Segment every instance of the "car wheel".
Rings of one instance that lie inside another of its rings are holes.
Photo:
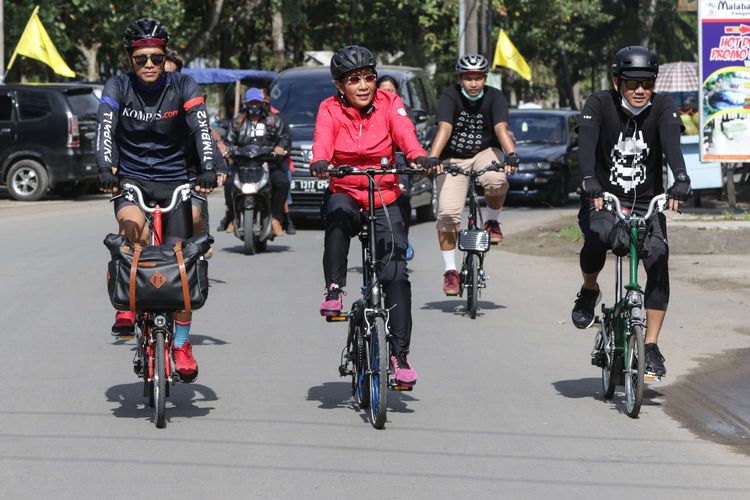
[[[432,180],[431,200],[430,204],[422,206],[417,208],[416,211],[417,220],[421,222],[429,222],[437,220],[437,189],[435,179]]]
[[[23,201],[38,201],[45,193],[49,185],[49,177],[47,171],[41,163],[31,159],[24,159],[17,162],[9,169],[7,179],[7,186],[11,197],[16,200]]]

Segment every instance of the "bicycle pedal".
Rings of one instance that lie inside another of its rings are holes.
[[[395,385],[391,385],[391,389],[395,391],[404,392],[408,392],[413,390],[414,384],[393,384]]]
[[[350,376],[354,374],[353,370],[348,369],[347,364],[344,364],[339,366],[338,371],[339,369],[339,374],[341,377]]]
[[[663,377],[655,375],[655,374],[644,373],[644,380],[648,381],[652,381],[659,382],[661,381]]]
[[[348,321],[348,315],[340,315],[338,316],[326,316],[326,321],[329,322],[344,322]]]
[[[124,335],[117,335],[113,337],[117,340],[122,340],[124,341],[131,340],[134,338],[134,334],[128,334]]]

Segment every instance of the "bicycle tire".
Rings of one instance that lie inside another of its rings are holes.
[[[153,380],[153,388],[155,405],[154,408],[154,421],[157,428],[164,428],[166,425],[166,363],[166,355],[164,333],[163,329],[157,329],[154,333],[155,339],[154,367]]]
[[[475,319],[478,308],[479,282],[479,256],[471,252],[467,257],[467,266],[466,264],[467,273],[466,282],[468,286],[467,289],[467,309],[471,319]]]
[[[642,325],[631,325],[627,341],[627,366],[625,370],[625,379],[626,413],[632,418],[637,418],[641,407],[644,387],[645,356],[644,335]]]
[[[614,395],[617,377],[615,376],[618,363],[615,356],[615,349],[613,332],[607,330],[606,325],[601,327],[602,337],[602,346],[606,359],[606,366],[602,368],[602,380],[603,398],[610,401]]]
[[[389,387],[388,386],[388,366],[389,362],[388,355],[388,341],[386,335],[386,328],[384,319],[381,317],[375,317],[371,331],[369,345],[369,361],[370,407],[371,424],[377,429],[381,429],[385,428]]]
[[[355,384],[355,398],[360,409],[367,409],[370,405],[370,380],[368,374],[368,367],[366,341],[364,335],[364,329],[362,323],[360,322],[353,325],[353,345],[355,365],[355,372],[354,376]]]

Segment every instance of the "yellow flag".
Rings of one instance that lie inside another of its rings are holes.
[[[8,65],[8,71],[11,67],[17,54],[38,60],[50,66],[54,72],[62,76],[73,78],[77,75],[70,69],[58,52],[38,16],[39,5],[34,10],[29,20],[14,52]]]
[[[498,66],[506,67],[515,71],[525,79],[531,81],[531,70],[527,63],[518,51],[505,32],[502,29],[499,34],[493,61],[493,67]]]

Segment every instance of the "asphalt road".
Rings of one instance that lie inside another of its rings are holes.
[[[440,257],[432,224],[414,225],[410,234],[418,256],[410,263],[414,300],[413,360],[420,380],[412,393],[391,393],[387,430],[375,431],[352,403],[348,382],[336,373],[346,325],[325,323],[316,312],[322,294],[322,231],[310,229],[276,240],[265,255],[243,256],[239,239],[219,233],[210,267],[212,286],[207,305],[195,315],[192,337],[200,367],[198,383],[173,387],[166,430],[155,429],[131,366],[133,344],[114,341],[108,332],[114,315],[104,290],[108,254],[101,241],[115,226],[111,208],[103,197],[79,201],[51,201],[32,204],[0,202],[0,313],[2,325],[0,404],[0,498],[346,498],[748,498],[750,494],[750,459],[730,448],[697,437],[666,413],[661,389],[699,364],[698,359],[725,349],[748,346],[747,336],[726,329],[717,341],[706,338],[707,311],[725,320],[739,314],[736,303],[687,285],[674,292],[663,343],[671,378],[649,386],[639,420],[626,417],[621,393],[611,402],[602,401],[598,370],[588,364],[594,333],[574,330],[568,318],[580,277],[572,261],[492,250],[486,262],[490,280],[476,321],[464,316],[462,302],[442,295]],[[558,210],[510,208],[503,215],[505,237],[559,215]],[[211,196],[212,227],[219,221],[222,196]],[[350,261],[350,283],[357,283],[357,259]]]

